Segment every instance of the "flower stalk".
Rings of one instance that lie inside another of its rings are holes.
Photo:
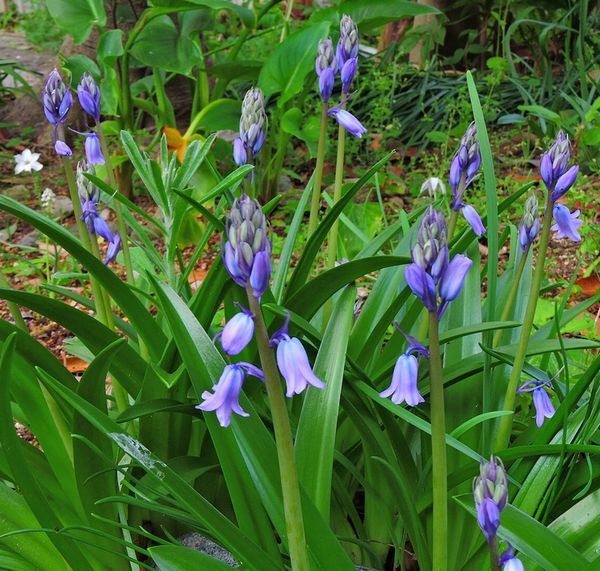
[[[523,321],[520,338],[515,356],[512,370],[505,394],[502,410],[514,412],[516,393],[523,366],[526,358],[528,344],[536,310],[540,288],[544,272],[544,264],[550,236],[550,231],[552,224],[552,218],[553,202],[547,198],[542,229],[540,233],[540,237],[537,258],[532,280],[531,289]],[[512,429],[513,415],[506,415],[501,418],[494,448],[497,452],[507,447]]]
[[[447,567],[447,555],[448,551],[447,540],[447,470],[445,432],[445,416],[444,393],[439,336],[439,323],[437,311],[429,311],[430,392],[431,404],[432,467],[433,491],[433,571],[445,571]]]
[[[297,470],[293,442],[292,433],[274,352],[270,345],[269,337],[259,301],[255,296],[251,286],[247,284],[246,288],[250,312],[253,312],[255,325],[255,338],[265,379],[265,383],[270,404],[278,456],[288,543],[292,569],[296,571],[308,571],[309,567]]]
[[[345,148],[345,143],[346,129],[341,125],[338,126],[338,139],[334,188],[333,200],[334,206],[340,199],[342,194],[342,190],[344,170]],[[328,249],[327,268],[332,269],[335,265],[338,241],[339,219],[336,219],[331,228],[328,241]]]
[[[314,179],[312,194],[309,222],[308,235],[312,235],[318,224],[318,217],[321,194],[321,188],[325,154],[325,146],[327,133],[328,111],[328,103],[324,102],[322,106],[322,111],[319,140],[318,145]]]

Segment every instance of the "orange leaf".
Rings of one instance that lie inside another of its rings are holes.
[[[583,294],[588,297],[592,297],[597,293],[600,288],[600,281],[596,275],[583,278],[580,278],[575,281],[575,284],[581,287]]]

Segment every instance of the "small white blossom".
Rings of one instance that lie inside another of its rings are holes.
[[[55,200],[56,195],[51,188],[45,188],[41,195],[41,205],[43,209],[47,209],[51,208]]]
[[[19,174],[22,172],[26,172],[39,171],[44,167],[38,160],[41,154],[37,153],[32,153],[30,149],[25,149],[22,153],[15,155],[15,174]]]
[[[426,190],[429,194],[429,195],[435,198],[436,194],[438,190],[445,195],[446,191],[445,185],[441,179],[436,177],[431,177],[424,182],[421,187],[419,194],[423,194]]]

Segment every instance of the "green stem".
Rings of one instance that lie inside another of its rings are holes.
[[[501,322],[508,321],[514,305],[527,258],[529,250],[529,245],[528,245],[525,252],[523,252],[516,269],[514,273],[511,277],[511,288],[507,299],[506,299],[500,319]],[[498,329],[494,335],[492,347],[498,346],[504,332],[502,329]]]
[[[114,200],[113,207],[116,215],[118,231],[120,235],[124,262],[126,270],[127,282],[131,284],[134,283],[134,276],[129,247],[127,227],[124,220],[121,203],[117,200]],[[97,130],[108,173],[109,181],[113,189],[121,193],[121,188],[117,189],[117,182],[113,168],[107,143],[100,124],[97,124]]]
[[[309,567],[298,477],[291,428],[274,353],[270,346],[268,333],[259,301],[253,296],[251,288],[247,287],[247,292],[250,309],[254,315],[255,327],[255,337],[265,378],[265,383],[270,403],[278,457],[283,498],[289,552],[293,571],[308,571]]]
[[[490,558],[490,571],[499,571],[498,552],[498,543],[495,537],[491,539],[489,544]]]
[[[340,200],[342,194],[342,190],[344,171],[345,147],[345,136],[346,132],[343,126],[339,124],[338,135],[338,141],[336,163],[336,169],[334,187],[333,201],[334,205]],[[337,250],[339,223],[339,219],[336,219],[329,232],[327,268],[331,270],[335,265]]]
[[[328,105],[325,101],[322,107],[322,111],[320,133],[318,145],[313,187],[308,232],[309,237],[314,232],[318,224],[318,215],[321,196],[321,189],[325,152],[325,146],[327,133],[328,119]]]
[[[287,0],[287,4],[284,24],[281,32],[280,39],[281,44],[286,38],[288,32],[289,26],[289,22],[291,18],[292,11],[294,2],[294,0]]]
[[[527,348],[534,319],[541,284],[544,273],[544,263],[549,242],[552,219],[552,211],[553,205],[548,196],[544,216],[544,220],[540,237],[535,269],[533,275],[530,293],[522,325],[521,335],[515,356],[511,375],[507,387],[502,410],[514,412],[516,397],[516,392],[527,352]],[[508,446],[512,429],[513,415],[508,415],[501,418],[494,449],[499,452]]]
[[[429,312],[429,348],[431,416],[432,454],[433,504],[433,571],[445,571],[447,567],[447,470],[446,454],[444,393],[439,336],[437,311]]]
[[[452,210],[450,216],[448,226],[448,242],[450,242],[453,236],[456,227],[458,215],[457,211]]]

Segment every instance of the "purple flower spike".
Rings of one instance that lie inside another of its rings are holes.
[[[486,233],[486,229],[482,222],[480,217],[476,211],[472,206],[468,205],[464,205],[461,210],[463,215],[467,221],[470,225],[474,232],[478,237]]]
[[[528,246],[534,242],[540,230],[539,213],[538,201],[535,195],[531,195],[527,200],[525,204],[525,209],[523,217],[519,226],[519,243],[523,252],[525,252]]]
[[[390,387],[378,395],[384,398],[391,397],[392,403],[397,404],[405,402],[410,406],[416,406],[424,400],[417,387],[418,369],[418,363],[417,359],[414,355],[402,354],[397,360],[393,373]]]
[[[473,493],[476,507],[478,523],[488,543],[495,537],[500,524],[500,513],[506,505],[508,496],[508,486],[506,472],[501,460],[493,456],[489,462],[481,462],[480,469],[480,475],[474,480],[473,487]]]
[[[240,305],[241,312],[237,314],[229,320],[219,335],[222,347],[226,354],[231,356],[239,354],[252,340],[254,332],[254,323],[253,319],[254,315],[247,309]]]
[[[65,156],[69,157],[72,156],[72,151],[68,145],[63,141],[57,139],[55,143],[55,149],[56,153],[60,156]]]
[[[85,146],[85,150],[88,163],[95,165],[103,165],[105,161],[102,151],[100,141],[98,135],[94,132],[90,132],[92,133],[84,134],[86,137]]]
[[[576,210],[572,214],[564,204],[555,204],[553,208],[553,217],[556,223],[550,229],[557,232],[555,239],[568,238],[576,242],[581,241],[581,237],[578,231],[583,224],[583,221],[578,218],[580,214],[580,210]]]
[[[55,68],[49,75],[42,94],[45,116],[52,125],[56,125],[64,123],[72,107],[72,96],[68,87],[63,81],[58,71]]]
[[[488,543],[495,537],[500,524],[500,513],[498,507],[491,498],[484,498],[483,502],[477,506],[477,517],[478,523]]]
[[[255,156],[259,152],[264,143],[267,127],[267,118],[264,106],[264,96],[262,90],[258,88],[252,88],[246,92],[242,104],[239,127],[240,138],[244,145],[246,150],[251,149]]]
[[[342,93],[345,94],[349,92],[351,88],[353,81],[357,71],[357,63],[358,61],[356,57],[354,57],[347,60],[341,70],[342,89]]]
[[[551,194],[551,198],[552,202],[556,201],[564,195],[570,188],[574,183],[577,177],[579,169],[578,165],[574,165],[557,179],[555,186]]]
[[[461,290],[466,276],[472,265],[472,261],[465,255],[460,254],[455,256],[449,264],[441,279],[439,291],[442,299],[446,302],[452,301],[457,297]]]
[[[331,97],[333,91],[335,80],[335,75],[333,70],[327,67],[319,76],[319,88],[321,96],[323,102],[328,102]]]
[[[481,164],[481,157],[475,124],[471,123],[467,129],[461,140],[460,146],[451,163],[449,178],[449,182],[452,189],[452,195],[451,206],[453,210],[457,211],[464,206],[463,200],[463,196],[466,189],[470,184],[475,176]]]
[[[233,142],[233,155],[235,163],[239,166],[241,166],[247,163],[247,154],[246,149],[244,144],[240,138],[235,138]]]
[[[559,131],[555,140],[550,148],[542,157],[540,163],[540,175],[546,186],[551,193],[551,198],[554,202],[567,191],[568,187],[559,195],[555,194],[555,188],[559,180],[567,171],[571,156],[571,145],[568,137],[562,130]],[[564,187],[564,182],[568,181],[564,181],[560,185]]]
[[[195,407],[206,412],[211,411],[216,411],[219,424],[223,427],[230,426],[232,411],[241,416],[250,416],[247,412],[243,410],[239,402],[239,397],[246,375],[249,374],[258,378],[264,381],[264,376],[261,370],[248,363],[238,363],[225,366],[222,374],[217,384],[212,387],[213,392],[212,394],[208,391],[204,391],[201,396],[204,401]]]
[[[340,38],[337,45],[336,53],[336,57],[338,68],[340,71],[349,59],[358,57],[359,40],[358,35],[358,29],[351,17],[344,14],[340,22]]]
[[[542,426],[545,418],[552,418],[555,413],[555,409],[548,395],[543,386],[540,386],[533,391],[533,400],[536,411],[536,424],[538,428]]]
[[[242,287],[250,286],[255,297],[260,298],[268,287],[271,273],[271,245],[268,239],[266,221],[258,202],[243,194],[233,205],[227,220],[226,236],[227,240],[224,247],[223,261],[228,272],[235,282]]]
[[[368,131],[353,114],[342,108],[338,105],[338,106],[331,108],[328,112],[329,115],[334,117],[343,128],[351,135],[356,138],[361,138]]]
[[[101,95],[100,90],[92,75],[87,72],[85,72],[82,76],[80,83],[77,88],[77,92],[80,105],[85,112],[93,118],[96,124],[100,123],[101,103],[100,99]]]

